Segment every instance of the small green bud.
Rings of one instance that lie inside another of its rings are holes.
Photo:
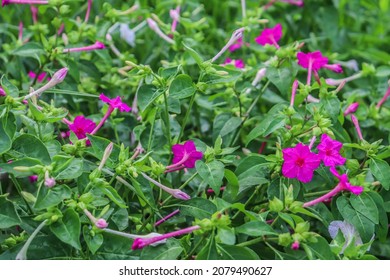
[[[302,222],[297,224],[294,230],[297,233],[301,233],[301,234],[305,232],[308,232],[310,228],[310,224],[307,222]]]
[[[270,211],[277,212],[279,212],[283,210],[284,209],[284,205],[282,201],[276,197],[273,198],[273,199],[269,201],[269,207]]]
[[[291,236],[290,233],[282,233],[284,234],[279,234],[278,239],[278,244],[282,246],[287,246],[291,244],[292,242],[293,241]]]

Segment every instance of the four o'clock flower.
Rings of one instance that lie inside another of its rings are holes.
[[[33,23],[36,24],[38,23],[38,8],[32,5],[30,7],[32,15]]]
[[[365,139],[363,138],[360,126],[358,120],[354,114],[351,114],[351,119],[355,127],[357,133],[360,140],[361,140]]]
[[[271,28],[266,28],[261,32],[260,36],[259,36],[255,39],[256,43],[260,44],[260,45],[264,46],[267,44],[269,44],[275,46],[278,50],[279,48],[278,41],[281,39],[282,35],[282,28],[281,24],[278,24]]]
[[[0,85],[0,97],[5,96],[6,96],[6,93],[2,87]]]
[[[31,184],[32,183],[37,182],[38,178],[38,175],[32,175],[28,177]]]
[[[162,234],[164,235],[148,238],[139,238],[135,239],[131,248],[132,250],[141,249],[152,244],[168,238],[190,233],[199,229],[201,227],[197,225],[186,228],[165,234]]]
[[[331,138],[326,134],[322,134],[320,143],[317,147],[318,151],[318,155],[323,162],[325,166],[332,166],[343,165],[346,161],[346,159],[340,155],[340,148],[341,150],[343,144],[340,142]]]
[[[321,162],[319,156],[311,152],[308,146],[299,143],[293,148],[287,148],[282,150],[283,156],[284,161],[282,167],[282,173],[285,177],[290,178],[296,178],[303,183],[307,183],[311,181],[313,176],[314,170],[318,168]]]
[[[167,172],[169,172],[179,170],[185,168],[194,168],[195,166],[195,162],[198,160],[202,159],[203,155],[202,151],[197,151],[195,145],[193,141],[189,140],[190,141],[187,141],[183,144],[176,144],[172,146],[172,151],[174,155],[173,160],[172,159],[173,164],[166,167]]]
[[[178,199],[185,200],[189,200],[191,197],[187,194],[179,189],[172,189],[158,182],[147,175],[145,173],[141,172],[141,175],[150,182],[157,186],[166,192],[170,194],[174,197]]]
[[[2,6],[4,7],[5,5],[14,4],[48,4],[48,1],[46,0],[2,0]]]
[[[344,251],[350,244],[353,240],[355,246],[362,245],[363,243],[359,233],[353,225],[345,221],[332,221],[329,225],[328,229],[330,236],[334,239],[335,239],[339,231],[340,230],[344,237],[345,241],[345,243],[340,253],[343,254]]]
[[[40,88],[30,93],[24,97],[24,100],[26,100],[47,90],[62,82],[65,78],[67,74],[68,70],[68,68],[63,68],[54,73],[53,77],[51,78],[49,82]]]
[[[363,76],[363,72],[361,71],[351,76],[341,79],[335,79],[329,78],[325,80],[326,82],[326,84],[333,86],[337,86],[343,83],[344,82],[348,82],[361,78]]]
[[[147,21],[149,28],[153,30],[158,36],[170,44],[175,44],[175,41],[173,40],[169,37],[163,32],[161,30],[158,25],[153,19],[149,18],[148,17]]]
[[[343,114],[345,115],[343,116],[346,116],[350,114],[352,114],[356,112],[359,106],[359,103],[357,102],[353,102],[355,103],[350,104],[345,110]]]
[[[180,14],[180,6],[176,6],[178,7],[175,9],[171,9],[170,12],[170,16],[173,20],[171,27],[171,31],[172,33],[175,32],[175,31],[177,27],[177,23],[179,22]]]
[[[87,9],[84,22],[88,22],[90,14],[90,13],[92,6],[92,0],[88,0]]]
[[[95,129],[96,125],[93,121],[83,116],[77,116],[72,123],[66,119],[63,119],[63,123],[64,122],[68,125],[70,130],[74,132],[78,139],[82,139],[86,138],[86,134],[93,133],[91,132]]]
[[[227,58],[224,63],[223,65],[234,65],[236,68],[241,69],[245,68],[245,62],[244,64],[243,60],[238,59],[236,60],[230,59],[232,58]]]
[[[333,165],[330,169],[331,172],[339,181],[335,188],[328,193],[318,198],[303,204],[303,207],[309,207],[325,201],[330,199],[337,194],[342,191],[349,191],[356,195],[360,195],[362,192],[364,188],[360,186],[354,186],[350,184],[348,178],[347,174],[344,174],[340,175],[337,171]]]
[[[244,39],[240,38],[238,39],[237,39],[236,43],[232,44],[229,48],[230,53],[231,52],[235,52],[234,51],[241,48],[243,44],[243,40]]]
[[[63,52],[64,53],[76,52],[89,51],[101,49],[104,49],[105,47],[105,46],[102,42],[98,41],[97,41],[92,45],[87,46],[83,47],[80,47],[64,49]]]
[[[299,83],[298,80],[294,80],[292,88],[292,94],[290,102],[290,107],[293,107],[294,105],[296,92],[298,88]]]
[[[242,38],[245,28],[239,28],[232,33],[232,35],[226,45],[211,59],[211,62],[213,62],[216,60],[227,50],[241,38]]]
[[[33,71],[29,71],[28,76],[32,79],[38,79],[36,80],[40,83],[44,80],[47,75],[47,73],[45,72],[43,72],[38,75],[34,72]],[[50,79],[48,76],[47,80],[50,81]]]
[[[390,87],[389,87],[386,92],[382,99],[380,100],[376,106],[377,109],[378,107],[378,109],[383,105],[390,95]]]
[[[108,224],[106,220],[102,218],[99,218],[99,219],[93,216],[92,213],[85,208],[83,211],[84,213],[97,228],[104,229],[108,227]]]
[[[166,216],[159,220],[154,224],[155,227],[158,226],[163,223],[169,219],[170,219],[174,216],[178,214],[180,211],[181,210],[177,209],[176,210]]]
[[[94,134],[98,131],[108,118],[115,109],[119,109],[122,112],[127,112],[131,111],[131,107],[130,107],[126,104],[122,102],[121,97],[116,97],[112,99],[109,98],[102,93],[99,97],[100,97],[101,100],[109,105],[109,107],[106,113],[103,117],[102,119],[96,127],[90,134]]]

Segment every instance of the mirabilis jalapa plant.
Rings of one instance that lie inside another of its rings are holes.
[[[0,140],[0,213],[8,213],[0,222],[0,259],[41,259],[45,258],[86,259],[153,259],[157,256],[164,259],[354,259],[387,258],[378,249],[381,243],[388,243],[388,219],[386,209],[390,184],[388,121],[390,117],[387,100],[390,95],[384,68],[376,70],[374,64],[381,65],[380,61],[365,62],[367,56],[355,57],[332,50],[325,42],[308,40],[309,34],[299,35],[279,16],[281,12],[299,14],[314,7],[307,1],[262,1],[260,5],[240,0],[242,14],[233,19],[224,18],[228,8],[220,4],[224,17],[209,11],[214,0],[195,7],[185,1],[168,1],[166,6],[153,9],[137,2],[133,5],[119,1],[86,1],[80,6],[80,2],[3,0],[1,18],[13,28],[1,35]],[[349,69],[347,59],[356,59],[362,67]],[[226,23],[217,33],[209,26],[220,26],[220,22]],[[24,15],[16,19],[16,10]]]

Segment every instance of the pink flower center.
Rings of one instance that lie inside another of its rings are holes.
[[[297,166],[302,167],[303,167],[303,166],[305,163],[305,159],[300,157],[298,157],[295,162]]]
[[[332,154],[332,150],[328,148],[328,150],[327,148],[325,153],[327,156],[331,156]]]

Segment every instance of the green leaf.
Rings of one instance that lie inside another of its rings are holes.
[[[271,66],[267,67],[266,76],[271,82],[271,83],[275,85],[283,96],[287,96],[290,92],[291,86],[295,77],[297,70],[290,65],[289,67],[284,67],[278,68]]]
[[[42,184],[41,184],[39,188],[35,204],[34,203],[34,208],[37,210],[42,210],[50,207],[55,206],[62,202],[63,200],[71,198],[72,194],[71,190],[68,186],[64,185],[56,185],[56,186],[52,188],[48,188]]]
[[[331,97],[327,97],[321,98],[320,104],[322,104],[324,108],[326,113],[336,122],[340,111],[340,102],[338,98],[334,96]]]
[[[266,235],[278,235],[271,226],[264,222],[258,221],[251,221],[235,228],[236,233],[240,233],[255,237],[258,237]]]
[[[40,165],[41,163],[39,160],[27,157],[25,158],[13,161],[10,163],[1,163],[0,166],[1,171],[7,172],[12,174],[19,178],[20,177],[24,177],[29,176],[35,174],[31,171],[23,172],[14,170],[14,167],[22,166],[25,167],[31,167],[36,165]]]
[[[8,151],[12,147],[12,143],[11,139],[7,133],[6,132],[3,126],[3,123],[0,118],[0,140],[1,138],[0,145],[0,155]]]
[[[364,242],[368,242],[372,237],[374,233],[375,224],[365,216],[360,213],[353,208],[346,197],[342,196],[336,200],[337,207],[341,214],[344,219],[355,226],[359,233],[363,241]]]
[[[122,208],[118,210],[111,216],[111,219],[115,224],[118,228],[118,230],[122,231],[127,228],[129,223],[129,219],[128,217],[129,215],[127,210],[123,208]]]
[[[214,191],[217,195],[218,195],[220,191],[220,187],[222,186],[222,182],[224,175],[224,164],[219,161],[215,160],[209,163],[205,163],[202,161],[196,161],[196,169],[200,176]]]
[[[194,50],[190,47],[183,43],[182,43],[184,47],[188,52],[191,56],[196,62],[201,68],[204,60],[195,50]]]
[[[209,239],[207,243],[203,248],[198,254],[196,258],[196,260],[219,260],[220,258],[218,254],[215,240],[214,235],[215,234],[212,234]]]
[[[143,85],[138,89],[137,94],[137,99],[138,105],[141,111],[143,111],[147,108],[153,103],[155,99],[159,97],[164,92],[161,90],[159,90],[155,87],[151,85]]]
[[[217,247],[219,251],[220,251],[222,255],[222,259],[227,260],[260,260],[259,256],[252,250],[250,248],[231,245],[219,244],[217,244]]]
[[[103,243],[103,235],[99,233],[94,233],[94,235],[91,235],[88,226],[84,226],[83,229],[83,235],[84,239],[86,242],[89,249],[93,255],[94,255],[99,248],[100,248]]]
[[[222,75],[210,73],[207,73],[204,77],[203,81],[208,84],[212,84],[227,83],[234,82],[238,80],[242,74],[242,71],[237,70],[234,68],[230,68],[217,65],[213,65],[212,67],[217,71],[223,72],[227,72],[227,74]]]
[[[16,211],[15,207],[13,203],[7,199],[5,195],[1,195],[3,196],[0,196],[0,229],[5,229],[16,225],[20,225],[21,221]]]
[[[334,260],[335,258],[334,254],[332,252],[328,243],[324,238],[320,236],[316,236],[316,242],[303,244],[303,245],[307,247],[321,260]]]
[[[19,92],[18,88],[14,85],[4,76],[2,76],[1,80],[1,84],[3,88],[7,94],[8,95],[15,98],[19,96]]]
[[[88,139],[91,141],[91,145],[93,149],[93,151],[92,155],[96,157],[96,158],[100,160],[103,158],[104,152],[106,148],[111,142],[111,141],[105,138],[96,136],[94,135],[88,135]],[[116,167],[116,163],[118,162],[119,152],[120,154],[120,149],[118,145],[114,144],[112,151],[109,158],[108,158],[106,162],[106,166],[111,167]]]
[[[108,185],[97,185],[96,187],[101,191],[108,197],[110,198],[112,202],[113,202],[121,208],[127,208],[126,204],[121,197],[114,188]]]
[[[168,239],[166,243],[155,247],[149,246],[143,249],[140,258],[140,260],[175,260],[179,257],[183,250],[183,249],[179,241],[175,239]]]
[[[390,168],[389,164],[385,161],[380,159],[375,158],[371,158],[370,163],[370,170],[371,172],[375,177],[382,185],[386,190],[390,190]]]
[[[47,165],[51,163],[51,161],[50,156],[46,147],[42,141],[36,137],[32,135],[28,134],[23,134],[16,138],[13,143],[13,149],[25,157],[29,157],[38,159],[43,163]]]
[[[55,177],[57,180],[62,180],[66,179],[66,180],[78,178],[83,172],[83,160],[76,158],[72,157],[72,158],[60,156],[55,156],[53,160],[54,161],[55,161],[58,167],[60,161],[56,160],[60,157],[63,157],[64,160],[67,160],[60,167],[55,169],[54,171]]]
[[[190,76],[189,76],[185,74],[180,74],[173,80],[169,88],[169,96],[175,98],[181,99],[186,98],[193,95],[195,93],[196,89]]]
[[[377,208],[378,208],[379,218],[379,225],[376,226],[376,234],[378,237],[380,241],[384,243],[386,240],[389,228],[388,218],[384,204],[383,198],[376,192],[368,192],[367,194],[372,198],[375,203]]]
[[[180,213],[183,215],[187,215],[201,220],[206,218],[210,218],[212,214],[214,214],[217,210],[217,208],[215,204],[208,200],[203,198],[193,198],[193,199],[182,202],[179,206],[180,206]]]
[[[235,200],[238,193],[239,187],[239,182],[237,177],[234,173],[234,172],[228,169],[225,169],[224,174],[225,178],[227,179],[228,183],[225,190],[223,194],[223,198],[228,201],[232,201]]]
[[[374,201],[370,196],[369,194],[363,192],[362,194],[358,195],[352,195],[350,198],[350,202],[353,208],[362,215],[371,220],[373,223],[378,224],[379,222],[379,212],[377,207]]]
[[[231,117],[224,125],[220,131],[221,138],[233,132],[240,126],[242,122],[241,118],[237,117]]]
[[[25,44],[24,44],[15,50],[13,52],[14,55],[25,57],[34,57],[37,55],[45,54],[45,52],[42,46],[39,44],[33,42],[29,42]]]
[[[70,245],[76,249],[81,250],[80,239],[80,231],[81,225],[79,217],[77,213],[73,209],[69,208],[64,212],[63,218],[50,225],[50,228],[54,235],[63,242]]]

